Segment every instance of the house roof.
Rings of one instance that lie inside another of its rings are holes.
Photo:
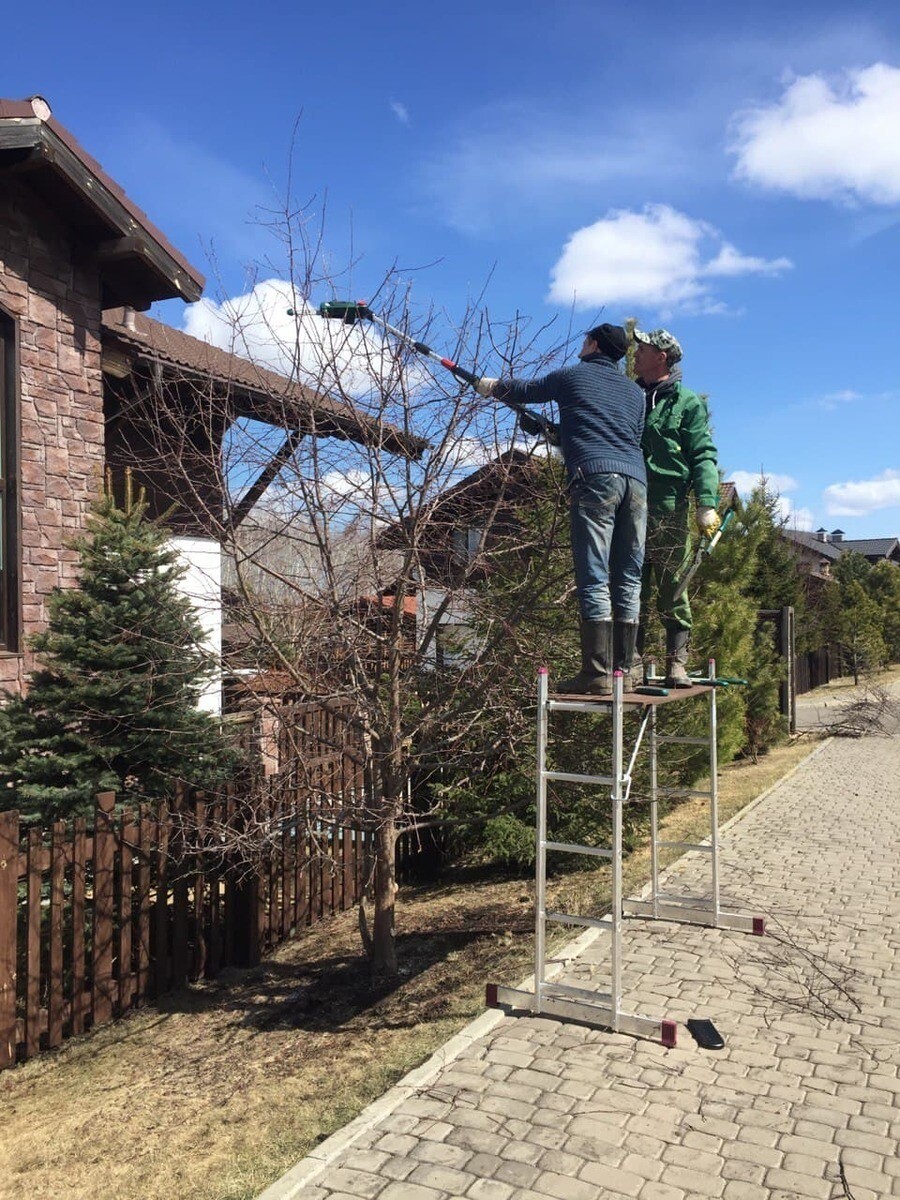
[[[821,557],[834,561],[849,552],[859,553],[870,559],[888,559],[900,562],[900,541],[897,537],[866,539],[849,539],[843,538],[837,541],[823,541],[814,533],[788,529],[783,529],[783,535],[790,540],[816,553]]]
[[[178,297],[195,302],[203,292],[204,277],[172,244],[63,125],[53,118],[49,104],[40,96],[22,100],[0,100],[0,170],[16,170],[16,178],[55,210],[64,212],[70,225],[84,238],[95,243],[104,287],[104,307],[122,302],[143,310],[156,300]]]
[[[848,546],[848,542],[840,542],[836,543],[823,541],[815,534],[804,531],[794,530],[785,528],[781,531],[786,538],[805,548],[818,554],[820,558],[835,560],[839,559]]]
[[[719,507],[720,511],[725,512],[733,506],[738,497],[737,487],[732,481],[722,481],[719,485]]]
[[[380,607],[384,609],[393,609],[395,602],[395,596],[391,593],[381,595],[371,595],[361,597],[358,603],[361,607]],[[416,595],[405,595],[402,600],[402,612],[404,616],[416,617],[418,609],[418,599]]]
[[[104,350],[112,345],[131,359],[159,363],[173,372],[196,380],[212,381],[228,390],[235,407],[235,415],[252,418],[278,427],[308,429],[314,420],[317,433],[344,439],[379,443],[388,451],[415,458],[423,452],[427,443],[358,411],[350,404],[317,392],[235,354],[219,348],[142,314],[119,308],[109,310],[103,314],[103,334]]]
[[[886,538],[862,539],[844,539],[840,544],[845,551],[850,550],[861,554],[867,557],[875,557],[887,559],[900,557],[900,540],[896,536]]]

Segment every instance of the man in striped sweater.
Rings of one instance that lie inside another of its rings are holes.
[[[586,332],[578,363],[531,381],[482,379],[477,387],[481,395],[524,405],[555,401],[559,412],[559,438],[569,480],[571,507],[571,540],[580,613],[581,669],[575,676],[560,683],[557,691],[579,694],[610,694],[614,669],[631,670],[640,611],[640,595],[647,513],[646,471],[641,445],[645,406],[643,390],[621,373],[616,365],[625,354],[628,340],[622,327],[604,323]],[[525,418],[522,425],[526,432],[535,431]]]

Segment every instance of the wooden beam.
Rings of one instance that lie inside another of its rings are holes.
[[[233,510],[232,517],[232,525],[235,529],[243,522],[264,492],[293,453],[303,436],[301,432],[292,432],[272,457],[255,482],[249,487]]]

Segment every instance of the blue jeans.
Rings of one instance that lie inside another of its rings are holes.
[[[576,583],[582,619],[588,621],[618,620],[634,622],[639,621],[641,583],[647,520],[647,493],[645,485],[627,476],[615,473],[598,473],[576,480],[571,487],[571,537]]]

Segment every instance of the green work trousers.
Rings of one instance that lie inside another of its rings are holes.
[[[678,580],[691,563],[691,535],[689,525],[689,507],[685,505],[671,512],[650,506],[648,510],[646,545],[642,578],[641,607],[644,622],[649,609],[655,579],[658,591],[657,609],[666,630],[692,629],[692,616],[687,590],[676,602],[674,595]]]

